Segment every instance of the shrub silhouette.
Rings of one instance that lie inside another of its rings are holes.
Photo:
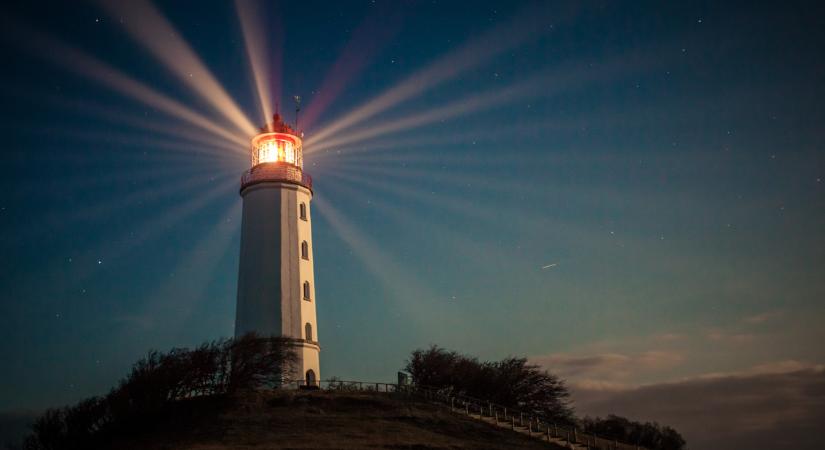
[[[283,337],[261,338],[253,333],[233,340],[220,340],[206,343],[194,349],[176,348],[166,353],[151,351],[134,365],[130,373],[104,397],[90,397],[73,406],[48,410],[32,424],[32,433],[24,442],[23,448],[27,450],[52,450],[85,449],[100,447],[112,436],[133,433],[162,419],[175,402],[196,397],[226,395],[268,387],[275,387],[290,374],[297,359],[291,339]]]
[[[604,436],[609,436],[653,450],[683,450],[686,443],[682,436],[673,428],[656,423],[632,421],[626,418],[614,415],[609,415],[605,418],[586,418],[582,420],[583,427],[588,432]]]
[[[573,411],[569,398],[570,393],[562,380],[535,365],[529,364],[526,358],[507,358],[497,362],[481,362],[476,358],[464,355],[432,345],[428,350],[420,349],[413,351],[404,369],[411,374],[416,384],[450,391],[455,394],[479,398],[543,417],[562,424],[571,424],[575,422]]]

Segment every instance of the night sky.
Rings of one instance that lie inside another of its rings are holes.
[[[521,354],[567,379],[580,414],[617,414],[670,424],[684,433],[691,448],[779,448],[778,429],[794,448],[822,448],[811,437],[825,419],[825,22],[817,3],[619,2],[298,2],[261,5],[208,2],[3,4],[0,28],[0,124],[4,138],[0,160],[0,418],[15,417],[106,392],[146,350],[188,346],[233,334],[240,234],[240,175],[249,165],[247,141],[264,120],[249,56],[262,62],[268,105],[294,121],[293,94],[303,98],[298,126],[305,131],[305,171],[314,177],[313,232],[319,341],[323,377],[391,382],[412,349],[436,344],[489,359]],[[261,25],[259,39],[245,39],[239,10]]]

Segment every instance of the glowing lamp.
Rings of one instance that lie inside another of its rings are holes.
[[[301,139],[294,135],[285,133],[271,133],[263,133],[256,136],[252,139],[252,167],[262,163],[285,163],[302,168],[303,166]]]

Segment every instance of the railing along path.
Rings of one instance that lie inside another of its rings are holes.
[[[520,432],[573,449],[602,450],[646,450],[644,447],[585,432],[577,428],[556,423],[539,415],[504,406],[468,396],[453,394],[446,390],[420,386],[391,383],[335,380],[323,380],[315,383],[311,388],[333,391],[361,391],[395,393],[412,396],[450,407],[451,411],[459,413]],[[307,383],[303,380],[284,383],[299,388],[306,388]]]

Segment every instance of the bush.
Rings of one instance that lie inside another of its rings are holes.
[[[24,442],[24,450],[36,450],[90,449],[101,446],[108,436],[132,433],[163,417],[162,412],[175,402],[188,398],[229,394],[268,387],[275,387],[290,374],[297,359],[291,339],[280,337],[260,338],[252,333],[237,339],[213,341],[194,349],[176,348],[166,353],[151,351],[134,365],[129,375],[104,397],[94,397],[84,400],[73,406],[48,410],[32,424],[32,433]]]
[[[464,395],[489,401],[537,415],[562,424],[572,424],[575,420],[568,390],[562,380],[535,365],[528,363],[526,358],[509,358],[496,362],[481,362],[476,358],[433,346],[426,350],[421,349],[413,351],[404,369],[411,374],[416,384],[439,389],[446,389],[457,395]]]
[[[626,418],[614,415],[610,415],[605,418],[586,418],[581,421],[586,432],[618,439],[630,443],[645,447],[652,450],[684,450],[686,443],[682,436],[673,428],[649,422],[642,423],[630,420]]]

